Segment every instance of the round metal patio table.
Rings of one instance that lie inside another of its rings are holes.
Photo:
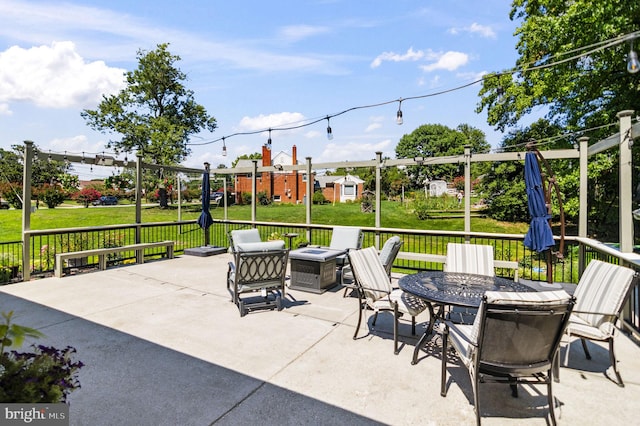
[[[424,271],[419,273],[403,276],[399,281],[399,287],[404,291],[428,302],[430,317],[429,325],[414,350],[412,364],[416,364],[419,352],[427,343],[437,320],[442,319],[445,306],[455,306],[473,308],[478,308],[486,291],[530,292],[537,291],[528,286],[506,278],[454,272],[432,271]],[[436,311],[433,305],[438,308]]]

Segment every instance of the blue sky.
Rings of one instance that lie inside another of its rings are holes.
[[[85,108],[95,109],[103,94],[117,93],[123,86],[123,72],[135,69],[137,50],[152,50],[160,43],[170,43],[169,51],[183,58],[176,65],[188,75],[187,87],[194,91],[196,101],[218,120],[218,130],[193,136],[192,143],[202,143],[238,132],[249,132],[322,118],[350,108],[428,94],[464,85],[481,77],[485,73],[513,67],[516,59],[514,30],[518,24],[509,20],[510,2],[495,0],[364,1],[329,0],[253,2],[205,1],[37,1],[3,0],[0,4],[0,147],[5,149],[24,140],[32,140],[45,151],[94,154],[104,151],[106,142],[117,135],[103,135],[88,128],[79,113]],[[465,122],[484,131],[493,147],[503,138],[486,124],[486,113],[476,114],[479,84],[444,95],[402,102],[404,125],[395,124],[398,103],[353,111],[331,119],[334,140],[326,139],[326,120],[294,131],[272,131],[274,154],[296,145],[299,159],[310,156],[314,162],[372,159],[377,150],[394,159],[394,148],[401,137],[423,124],[438,123],[453,127]],[[222,142],[195,147],[185,165],[200,168],[204,162],[230,164],[238,155],[259,152],[269,136],[265,133],[227,138],[228,157],[222,157]],[[110,170],[89,172],[77,166],[81,179],[111,174]]]

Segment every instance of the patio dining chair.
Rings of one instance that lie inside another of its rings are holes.
[[[494,255],[494,251],[493,246],[461,243],[448,243],[445,263],[443,268],[445,272],[453,272],[468,273],[489,276],[495,276]],[[450,318],[459,323],[473,323],[477,310],[472,308],[452,307],[449,312]]]
[[[267,241],[263,242],[260,236],[258,229],[254,228],[249,229],[232,230],[228,234],[229,243],[232,252],[243,251],[254,251],[277,250],[285,249],[285,244],[284,240]]]
[[[486,292],[473,325],[461,325],[448,321],[444,321],[441,384],[441,394],[444,398],[447,393],[447,353],[450,345],[454,348],[461,362],[468,370],[471,380],[477,425],[481,424],[479,385],[486,382],[506,383],[510,385],[513,398],[518,396],[518,383],[546,384],[551,423],[555,425],[554,403],[552,388],[554,370],[553,365],[563,333],[567,325],[575,299],[563,290],[542,292]]]
[[[227,287],[231,294],[231,300],[239,308],[241,318],[250,311],[258,309],[276,309],[279,311],[283,309],[282,301],[285,296],[285,284],[288,255],[289,251],[285,249],[278,250],[250,251],[239,250],[234,252],[234,262],[228,262]]]
[[[360,228],[347,226],[335,226],[332,231],[332,235],[329,247],[329,249],[344,251],[344,254],[339,255],[336,259],[336,265],[340,270],[348,261],[347,251],[350,249],[361,249],[364,234],[362,232]]]
[[[388,276],[391,276],[391,272],[394,262],[403,243],[399,236],[391,236],[384,244],[379,254],[380,260]],[[346,297],[348,290],[352,290],[358,288],[354,280],[350,264],[346,264],[341,271],[341,284],[345,287],[345,291],[342,297]]]
[[[610,361],[619,386],[623,387],[624,383],[618,369],[614,349],[614,340],[616,329],[616,325],[635,278],[637,274],[629,268],[596,260],[592,260],[582,274],[574,294],[577,300],[575,308],[571,316],[566,332],[569,337],[577,337],[581,339],[583,349],[587,359],[591,359],[586,340],[608,342]],[[566,347],[565,360],[565,365],[568,365],[569,347],[570,341]]]
[[[399,318],[404,314],[411,316],[412,336],[416,334],[416,322],[415,317],[427,308],[426,302],[400,290],[392,288],[390,278],[382,263],[375,247],[369,247],[361,250],[350,249],[348,255],[350,264],[358,290],[359,315],[353,339],[356,340],[365,310],[370,309],[374,311],[372,326],[375,326],[379,312],[388,311],[393,313],[394,354],[398,354],[398,334]]]

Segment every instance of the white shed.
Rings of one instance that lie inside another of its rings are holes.
[[[447,182],[443,180],[436,180],[428,182],[429,188],[429,195],[432,196],[440,196],[447,193]]]

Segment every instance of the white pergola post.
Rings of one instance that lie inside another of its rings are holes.
[[[253,165],[252,180],[252,193],[251,214],[251,218],[252,222],[256,222],[257,198],[257,160],[252,160]]]
[[[375,193],[375,227],[379,229],[381,226],[381,178],[382,156],[382,152],[378,151],[376,154],[375,179],[375,186],[376,184]],[[380,236],[377,231],[375,235],[375,240],[374,244],[377,249],[380,249]]]
[[[31,185],[32,169],[33,147],[33,141],[24,141],[25,147],[24,153],[23,176],[22,225],[22,239],[23,243],[22,250],[22,263],[23,281],[30,281],[30,239],[27,232],[30,228],[31,198]]]
[[[312,216],[311,218],[312,211],[311,207],[313,195],[313,189],[312,168],[312,157],[306,157],[306,172],[307,176],[306,183],[305,209],[306,215],[306,224],[309,225],[311,224]],[[311,229],[307,227],[307,241],[311,242]]]
[[[467,145],[464,148],[465,165],[464,166],[464,181],[465,187],[464,206],[465,210],[464,219],[464,229],[466,233],[471,232],[470,214],[471,198],[471,173],[470,169],[471,165],[471,147]],[[468,236],[465,238],[468,239]]]
[[[631,117],[634,112],[633,110],[626,110],[618,113],[617,116],[620,121],[620,140],[619,149],[620,153],[619,164],[620,168],[619,189],[619,220],[620,242],[620,249],[622,252],[629,253],[633,252],[634,238],[634,232],[632,212],[632,196],[633,192],[632,183],[632,156],[631,147],[633,143],[633,139],[631,133]]]
[[[579,147],[579,213],[578,236],[586,238],[588,234],[588,145],[589,137],[581,137],[578,139]],[[585,268],[585,246],[580,243],[579,248],[580,252],[579,257],[579,263],[578,267],[581,275]]]

